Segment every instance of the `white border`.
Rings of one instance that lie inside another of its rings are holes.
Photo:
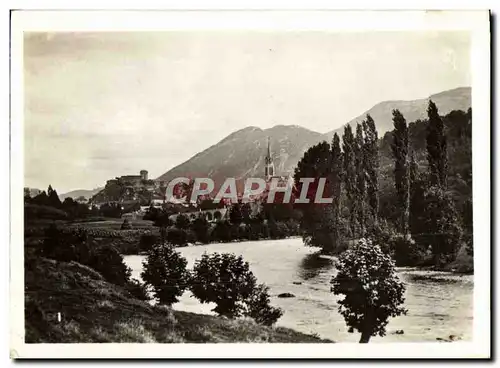
[[[490,94],[489,83],[490,79],[489,16],[486,11],[344,11],[340,12],[326,11],[152,11],[145,12],[121,11],[108,12],[102,11],[85,12],[70,11],[26,11],[12,13],[11,118],[12,159],[11,164],[11,295],[11,356],[27,358],[184,358],[365,358],[369,357],[416,358],[490,357],[490,181]],[[149,344],[23,344],[24,331],[23,212],[22,194],[23,182],[23,109],[22,32],[27,31],[118,31],[201,30],[307,31],[393,31],[466,30],[471,32],[472,56],[473,151],[474,242],[475,246],[474,337],[473,342],[459,342],[448,344],[437,343],[325,344]]]

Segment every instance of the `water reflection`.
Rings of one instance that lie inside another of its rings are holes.
[[[326,257],[319,252],[306,255],[301,261],[299,265],[299,276],[304,280],[309,280],[314,278],[318,276],[322,271],[331,269],[334,264],[334,259]]]

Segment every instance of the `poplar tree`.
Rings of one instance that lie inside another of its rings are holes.
[[[447,158],[447,141],[444,132],[444,124],[440,116],[437,108],[434,102],[430,99],[427,111],[428,116],[427,135],[426,139],[427,147],[427,155],[429,166],[429,179],[431,185],[436,185],[444,189],[447,187],[447,171],[448,167]]]
[[[400,229],[403,234],[407,237],[409,233],[409,209],[410,205],[409,196],[409,178],[408,151],[409,147],[408,128],[406,121],[404,117],[399,110],[393,110],[393,121],[394,125],[393,136],[393,141],[391,145],[392,152],[395,160],[394,172],[395,178],[395,185],[401,212]]]
[[[378,223],[379,199],[379,185],[378,181],[379,159],[378,136],[374,121],[370,115],[367,115],[366,119],[363,123],[364,139],[364,151],[366,178],[367,184],[366,186],[368,203],[373,221],[374,228]]]
[[[331,152],[331,180],[333,199],[333,219],[334,221],[333,234],[332,234],[334,246],[338,246],[340,239],[340,232],[341,192],[342,170],[342,153],[340,145],[340,141],[339,136],[335,133],[332,141]]]
[[[346,192],[347,202],[347,206],[349,210],[349,227],[351,231],[351,236],[355,239],[356,228],[355,230],[356,215],[355,206],[356,190],[355,192],[356,184],[355,158],[354,147],[354,136],[350,125],[346,125],[344,129],[343,140],[343,173],[344,185]]]
[[[361,238],[365,236],[365,216],[366,180],[364,152],[364,144],[363,129],[361,124],[357,123],[355,142],[354,146],[355,150],[356,185],[355,207],[356,207],[357,222],[359,226]]]

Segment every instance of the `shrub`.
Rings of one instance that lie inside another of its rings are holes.
[[[143,251],[149,251],[154,245],[155,244],[159,243],[160,240],[159,237],[151,233],[148,232],[141,235],[140,240],[140,250]]]
[[[189,240],[188,237],[188,233],[186,230],[177,228],[178,227],[170,227],[167,231],[166,238],[168,243],[178,246],[186,246]]]
[[[416,266],[421,264],[425,258],[425,254],[416,243],[413,239],[408,239],[403,236],[395,236],[389,240],[391,249],[393,250],[394,258],[396,266]]]
[[[148,293],[146,285],[142,283],[137,280],[132,278],[125,285],[126,290],[134,297],[137,299],[144,301],[148,301],[151,299]]]
[[[360,343],[367,343],[371,336],[379,335],[384,337],[389,317],[393,317],[407,313],[403,307],[405,286],[399,279],[395,272],[394,264],[389,255],[385,254],[378,246],[369,241],[362,239],[354,246],[341,255],[337,265],[338,273],[332,280],[332,292],[337,295],[341,294],[345,295],[344,299],[338,301],[339,305],[339,312],[344,318],[350,330],[357,329],[361,334]]]
[[[115,284],[124,286],[129,281],[131,274],[131,270],[125,263],[123,257],[115,247],[111,245],[103,245],[92,248],[88,262],[81,262],[96,270],[108,281]]]
[[[124,219],[124,220],[121,226],[121,230],[128,230],[132,229],[132,226],[128,220],[129,219]]]
[[[244,314],[249,317],[254,319],[257,323],[269,326],[273,324],[283,315],[283,311],[279,308],[274,307],[270,306],[269,302],[270,303],[268,291],[268,287],[263,284],[259,284],[254,290],[252,294],[247,302],[247,309]]]
[[[462,233],[461,225],[451,196],[440,187],[434,186],[426,190],[423,198],[425,209],[425,216],[421,222],[419,234],[415,236],[416,241],[424,248],[431,244],[434,257],[434,263],[436,267],[440,268],[454,260],[461,243]]]
[[[242,257],[227,253],[214,253],[210,255],[204,253],[201,259],[196,261],[193,271],[193,280],[195,280],[191,286],[191,290],[194,296],[199,299],[201,303],[215,302],[217,306],[212,310],[220,315],[232,318],[240,316],[245,309],[244,304],[253,294],[256,287],[256,279],[250,270],[248,262],[244,262]]]
[[[192,229],[195,235],[197,240],[202,243],[208,243],[210,240],[209,232],[210,226],[208,222],[205,217],[199,217],[193,221],[192,225]]]
[[[190,277],[187,267],[187,260],[174,250],[172,245],[166,243],[156,245],[149,251],[146,261],[143,262],[143,270],[141,276],[147,286],[152,288],[155,300],[162,304],[170,305],[178,301],[178,297],[182,295],[188,284]]]

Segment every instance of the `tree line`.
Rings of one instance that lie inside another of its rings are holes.
[[[392,111],[394,130],[386,135],[383,140],[379,140],[375,123],[370,114],[354,128],[346,124],[341,139],[336,132],[331,143],[322,142],[308,149],[298,164],[294,174],[296,190],[300,193],[303,184],[300,177],[327,178],[327,191],[333,199],[332,204],[299,204],[295,207],[303,213],[300,225],[306,244],[321,247],[325,253],[338,253],[349,247],[349,241],[368,237],[375,238],[396,260],[400,265],[416,265],[428,262],[440,268],[453,261],[459,248],[465,243],[468,253],[472,253],[472,239],[469,235],[472,229],[471,180],[466,183],[464,189],[458,183],[467,181],[471,158],[470,153],[471,112],[453,111],[445,117],[440,116],[434,101],[429,101],[426,120],[410,124],[410,128],[403,115],[399,110]],[[452,139],[452,158],[456,152],[461,161],[453,161],[453,188],[449,188],[449,135]],[[392,164],[385,157],[381,170],[381,149],[389,139]],[[425,155],[417,148],[423,135],[425,139]],[[310,184],[308,198],[313,199],[316,187]],[[460,156],[457,140],[461,143],[465,156]],[[421,134],[424,126],[426,135]],[[383,196],[382,205],[380,198],[381,192]],[[419,137],[411,133],[419,132]],[[445,120],[450,128],[445,127]]]

